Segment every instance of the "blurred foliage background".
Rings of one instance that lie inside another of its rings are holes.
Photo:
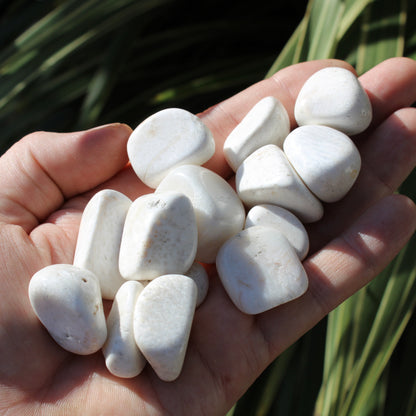
[[[416,59],[416,2],[412,0],[325,0],[296,1],[242,0],[236,3],[213,0],[206,2],[191,2],[183,0],[12,0],[0,0],[0,152],[4,152],[14,141],[34,130],[72,131],[114,121],[126,122],[134,127],[150,114],[162,108],[176,106],[197,113],[286,66],[301,61],[331,57],[345,59],[355,66],[359,74],[391,56],[406,56]],[[415,236],[400,254],[376,280],[342,305],[277,359],[259,378],[228,414],[233,416],[262,415],[331,415],[338,416],[373,415],[416,416],[416,320],[413,312],[416,300],[416,241]],[[414,171],[399,190],[416,200],[416,176]]]
[[[0,1],[0,124],[2,150],[25,133],[38,129],[67,131],[115,121],[125,122],[134,127],[148,115],[166,106],[178,106],[193,112],[199,112],[264,77],[268,69],[303,15],[305,2],[240,1],[236,4],[219,0],[207,2],[191,2],[184,0],[135,0],[37,1]]]

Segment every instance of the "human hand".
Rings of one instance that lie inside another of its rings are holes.
[[[308,226],[312,254],[303,262],[310,281],[309,290],[300,298],[262,314],[251,316],[241,313],[231,302],[221,286],[214,267],[210,267],[210,290],[204,303],[197,309],[182,373],[176,381],[168,383],[160,381],[148,365],[138,377],[131,379],[114,378],[107,370],[101,353],[85,356],[76,356],[61,349],[46,332],[32,311],[27,293],[30,278],[37,270],[51,263],[72,263],[81,213],[88,200],[98,189],[109,188],[121,191],[132,199],[153,191],[142,185],[127,164],[126,143],[131,130],[127,126],[116,124],[78,133],[32,133],[13,146],[0,160],[0,283],[2,298],[0,305],[0,412],[12,415],[32,414],[65,415],[152,415],[163,414],[186,415],[224,415],[268,364],[340,303],[375,277],[397,253],[414,232],[416,225],[416,208],[411,200],[393,193],[416,165],[416,109],[407,108],[416,98],[416,63],[407,59],[394,59],[382,63],[360,78],[373,104],[374,119],[368,131],[355,139],[363,161],[359,178],[347,196],[339,202],[325,206],[324,219]],[[222,155],[222,144],[228,134],[255,103],[265,96],[272,95],[281,100],[288,110],[294,127],[293,108],[296,95],[306,79],[315,71],[329,65],[351,67],[341,61],[315,61],[286,68],[273,77],[257,84],[199,115],[213,132],[217,145],[216,153],[206,166],[226,177],[232,176]]]

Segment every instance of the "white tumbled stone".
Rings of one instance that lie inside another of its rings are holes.
[[[184,273],[184,274],[192,279],[195,283],[198,291],[196,305],[198,307],[204,301],[209,289],[209,280],[207,272],[203,266],[199,262],[194,262],[188,271]]]
[[[142,122],[132,133],[127,144],[127,150],[130,162],[136,174],[148,187],[155,188],[171,169],[184,164],[192,164],[201,165],[211,158],[215,150],[215,142],[209,129],[198,117],[185,110],[177,108],[168,108],[155,113]]]
[[[75,354],[86,355],[94,353],[102,347],[107,337],[107,330],[98,278],[90,271],[68,264],[56,264],[45,267],[33,275],[29,285],[29,299],[36,315],[52,337],[62,348]]]
[[[256,205],[249,210],[246,217],[245,228],[247,228],[258,225],[266,226],[275,228],[281,232],[284,235],[295,250],[300,260],[303,260],[307,255],[309,248],[309,238],[305,227],[297,217],[289,211],[276,205],[266,204],[261,205]]]
[[[273,97],[269,96],[262,99],[249,111],[240,123],[236,126],[225,140],[223,150],[225,158],[232,169],[236,171],[245,158],[262,146],[269,144],[274,144],[281,147],[285,138],[290,133],[290,123],[288,114],[285,108],[280,101]]]
[[[102,349],[106,365],[108,369],[113,375],[123,378],[131,378],[137,376],[144,368],[146,361],[143,355],[137,346],[134,336],[134,327],[133,322],[135,305],[138,297],[143,289],[143,285],[136,281],[127,281],[121,286],[116,295],[109,314],[107,318],[107,326],[108,338]]]
[[[177,168],[169,173],[159,185],[155,193],[170,191],[182,192],[189,197],[194,208],[198,230],[198,246],[195,260],[205,263],[214,263],[216,255],[221,245],[229,238],[244,227],[245,212],[244,207],[233,188],[219,175],[201,166],[186,165]]]
[[[197,228],[194,210],[188,197],[178,192],[166,192],[157,194],[153,193],[141,196],[133,202],[127,214],[120,247],[119,260],[120,273],[126,280],[151,280],[166,273],[175,273],[182,274],[188,270],[194,261],[197,247]]]
[[[117,191],[106,189],[95,194],[89,201],[84,210],[81,220],[75,252],[74,261],[74,265],[92,271],[98,278],[100,282],[101,291],[103,299],[113,299],[117,291],[125,281],[120,274],[118,264],[119,252],[124,223],[128,210],[132,202],[128,197]]]
[[[325,125],[341,131],[349,135],[355,135],[365,130],[370,124],[372,117],[372,107],[368,96],[356,76],[345,68],[329,67],[320,70],[313,74],[305,83],[301,89],[296,100],[294,112],[296,120],[299,126],[313,124]]]
[[[253,226],[242,231],[225,243],[221,248],[218,254],[216,263],[219,276],[226,291],[233,302],[241,311],[247,314],[258,314],[290,301],[304,294],[308,286],[308,279],[305,271],[294,249],[285,237],[273,227]]]
[[[196,305],[197,289],[195,282],[187,276],[172,274],[161,276],[152,281],[144,288],[137,301],[134,312],[134,334],[137,345],[158,376],[165,381],[173,381],[179,376],[182,369],[189,338]]]
[[[236,186],[237,192],[242,201],[250,208],[255,205],[264,204],[271,204],[281,206],[287,209],[293,213],[303,222],[313,222],[319,220],[323,215],[323,208],[320,202],[308,189],[302,181],[289,162],[282,149],[274,145],[266,145],[252,153],[239,167],[236,174]]]
[[[297,128],[290,133],[284,143],[284,151],[288,159],[303,181],[316,197],[325,202],[334,202],[343,198],[353,185],[359,173],[361,166],[361,158],[358,150],[350,138],[343,133],[330,127],[315,125],[308,125]]]

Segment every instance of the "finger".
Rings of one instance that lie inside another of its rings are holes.
[[[216,143],[216,150],[214,155],[205,166],[225,177],[230,176],[231,170],[225,160],[223,154],[223,145],[226,138],[229,134],[244,117],[247,113],[258,101],[267,96],[274,96],[284,105],[288,112],[291,123],[291,128],[295,128],[295,121],[293,113],[294,104],[299,91],[307,79],[315,72],[323,68],[330,66],[344,67],[354,72],[352,67],[344,61],[334,60],[320,60],[301,63],[282,69],[271,77],[257,83],[228,99],[210,108],[201,114],[200,117],[213,133]]]
[[[398,57],[400,58],[392,58],[384,61],[361,76],[360,80],[370,98],[373,110],[372,128],[376,126],[398,109],[412,105],[416,99],[416,61],[409,58]]]
[[[311,254],[341,232],[373,204],[385,196],[392,194],[408,176],[416,165],[416,108],[406,108],[396,112],[387,119],[375,130],[371,134],[359,147],[362,159],[362,167],[359,177],[350,192],[339,202],[325,205],[325,213],[323,219],[318,223],[308,225],[308,231],[311,238]]]
[[[154,190],[147,187],[139,180],[130,165],[127,165],[113,177],[94,188],[65,202],[59,209],[46,218],[44,222],[36,227],[31,231],[30,236],[33,242],[47,257],[47,263],[72,263],[74,258],[75,246],[82,214],[86,205],[95,193],[102,189],[113,189],[121,192],[132,200],[144,194],[153,192]]]
[[[403,195],[394,195],[385,198],[370,209],[345,232],[304,263],[309,279],[309,288],[305,295],[294,301],[277,308],[258,317],[258,323],[270,345],[271,359],[294,342],[317,323],[328,313],[350,296],[365,285],[383,269],[384,269],[413,234],[416,227],[416,207],[413,202]]]
[[[153,193],[155,190],[145,185],[137,176],[130,164],[129,164],[108,180],[80,195],[67,201],[62,208],[69,209],[83,210],[86,204],[94,194],[103,189],[110,189],[117,190],[133,200],[144,194]]]
[[[31,134],[15,144],[0,160],[0,221],[21,225],[28,232],[52,212],[62,205],[64,200],[94,187],[111,177],[126,165],[127,161],[126,142],[132,130],[127,126],[122,124],[113,124],[82,132],[61,134],[41,132]]]

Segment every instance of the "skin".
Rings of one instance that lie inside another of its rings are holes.
[[[78,226],[83,208],[88,200],[98,189],[109,188],[118,190],[133,198],[152,191],[139,182],[128,165],[126,143],[131,130],[127,125],[114,124],[83,132],[64,134],[39,132],[28,135],[12,147],[0,160],[0,255],[1,261],[0,344],[0,413],[10,415],[168,415],[223,415],[245,391],[271,361],[317,323],[331,310],[375,277],[408,241],[416,228],[416,207],[408,198],[393,193],[416,165],[416,109],[408,108],[416,99],[416,62],[401,57],[381,63],[360,78],[372,102],[374,117],[371,127],[355,139],[363,160],[362,171],[354,187],[342,201],[326,206],[323,220],[308,227],[311,241],[311,252],[304,264],[310,280],[309,290],[301,298],[256,316],[244,315],[235,308],[221,287],[214,268],[210,268],[210,287],[207,299],[197,310],[182,374],[176,381],[169,383],[160,381],[149,366],[135,379],[117,379],[107,372],[101,352],[88,356],[77,356],[66,352],[56,345],[39,322],[30,307],[27,291],[29,280],[36,271],[50,263],[70,263],[73,257]],[[206,166],[228,178],[232,175],[221,153],[222,144],[227,135],[257,101],[268,95],[274,95],[287,107],[294,128],[293,109],[295,98],[304,81],[315,71],[326,66],[338,66],[354,70],[341,61],[316,61],[289,67],[199,115],[212,130],[217,142],[217,152]]]

